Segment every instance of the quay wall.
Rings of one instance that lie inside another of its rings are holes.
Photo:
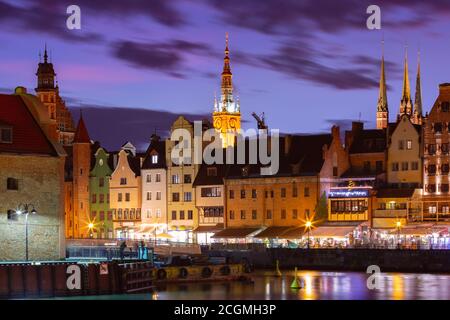
[[[208,255],[212,257],[227,257],[230,263],[247,263],[256,268],[275,268],[278,259],[280,268],[289,269],[296,267],[305,269],[355,271],[366,271],[368,266],[372,265],[376,265],[380,267],[381,271],[402,272],[419,272],[442,273],[450,273],[450,250],[406,250],[372,249],[304,249],[273,248],[261,250],[215,250],[207,251]]]

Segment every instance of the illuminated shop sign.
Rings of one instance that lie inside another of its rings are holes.
[[[369,189],[331,189],[329,192],[329,198],[354,198],[369,197]]]

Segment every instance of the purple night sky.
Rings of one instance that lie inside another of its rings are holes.
[[[381,1],[349,0],[263,0],[144,0],[74,0],[40,0],[16,1],[0,0],[0,92],[10,92],[19,84],[31,91],[34,87],[39,52],[47,42],[58,77],[61,93],[74,112],[75,122],[81,106],[92,139],[100,140],[107,148],[116,149],[129,139],[142,149],[155,129],[164,136],[178,114],[191,114],[190,119],[210,117],[215,92],[220,92],[220,74],[222,66],[225,32],[230,34],[231,64],[236,95],[240,98],[245,128],[256,127],[250,112],[265,113],[270,128],[278,128],[283,132],[307,133],[328,132],[331,125],[338,122],[345,129],[351,120],[365,120],[369,128],[374,126],[378,88],[381,41],[384,35],[390,117],[393,122],[398,111],[400,99],[402,68],[406,44],[409,52],[409,75],[414,97],[418,49],[420,48],[424,112],[428,112],[437,95],[439,83],[450,82],[449,50],[450,46],[450,0],[397,0]],[[67,30],[66,25],[66,8],[72,4],[80,5],[82,14],[82,30]],[[382,30],[366,29],[366,7],[374,3],[381,7]]]

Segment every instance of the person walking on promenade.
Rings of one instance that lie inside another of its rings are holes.
[[[125,250],[127,246],[126,243],[126,241],[123,241],[120,246],[120,259],[123,261],[124,260]]]

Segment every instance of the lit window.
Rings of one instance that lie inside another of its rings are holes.
[[[407,140],[407,150],[411,150],[412,148],[412,140]]]
[[[157,164],[158,162],[158,155],[152,155],[151,161],[152,159],[152,164]]]

